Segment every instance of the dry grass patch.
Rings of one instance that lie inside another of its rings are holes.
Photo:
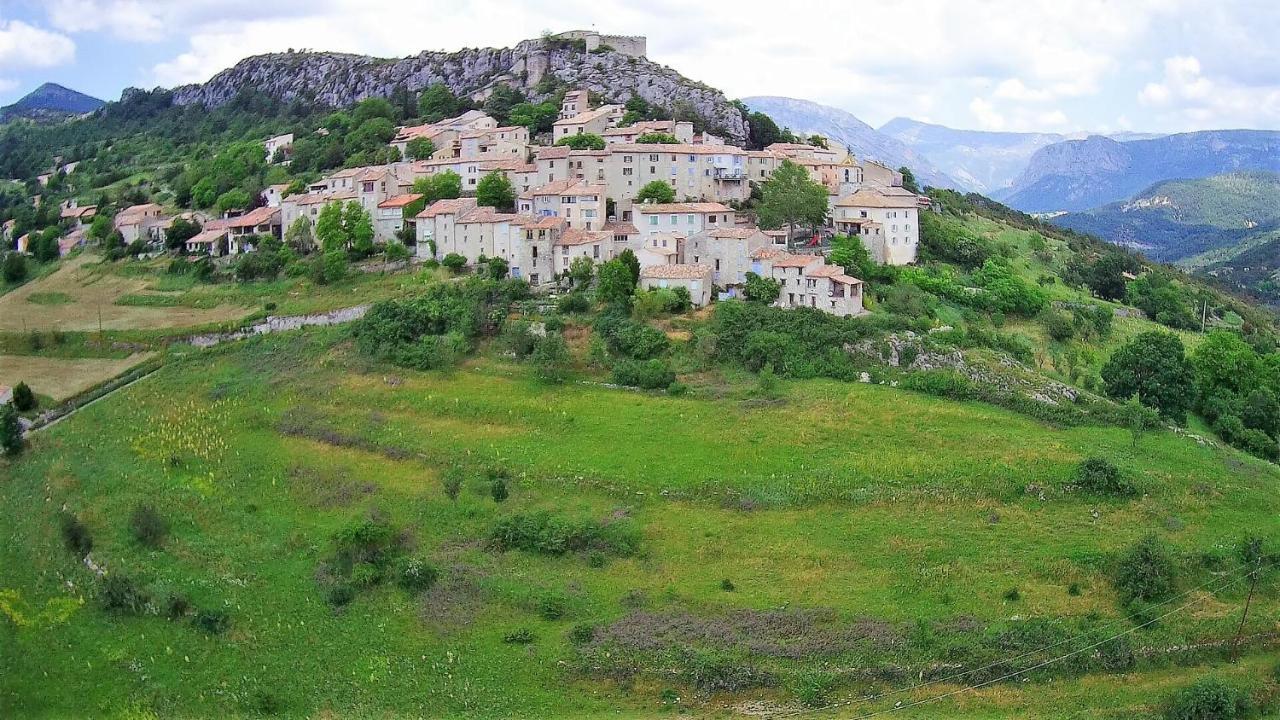
[[[66,359],[32,356],[0,355],[0,384],[12,386],[23,380],[38,394],[49,396],[59,401],[73,396],[120,374],[151,357],[154,353],[134,353],[125,359]]]
[[[122,297],[141,293],[152,281],[146,277],[130,278],[95,270],[91,265],[99,259],[90,255],[82,255],[67,262],[52,274],[23,286],[0,297],[0,331],[15,331],[57,329],[69,331],[133,329],[151,329],[194,326],[235,320],[245,316],[251,309],[232,306],[221,306],[211,309],[198,309],[186,307],[152,307],[114,304]],[[46,298],[58,298],[58,302],[40,304]],[[33,303],[40,305],[39,309],[32,308]]]

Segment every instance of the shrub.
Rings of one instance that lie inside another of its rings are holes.
[[[564,314],[580,313],[590,311],[591,304],[585,292],[571,292],[558,299],[557,303],[557,312]]]
[[[197,628],[212,635],[220,635],[230,628],[230,618],[228,614],[222,611],[205,609],[197,612],[192,620],[193,625]]]
[[[588,624],[577,624],[569,631],[569,638],[570,642],[576,645],[581,645],[589,643],[594,639],[595,633],[595,626]]]
[[[544,382],[556,384],[563,383],[569,375],[571,359],[567,345],[562,335],[558,333],[549,333],[536,342],[532,355],[535,377]]]
[[[23,430],[17,410],[10,404],[0,405],[0,448],[6,456],[16,456],[23,450],[24,446]]]
[[[405,558],[400,561],[396,574],[397,583],[404,589],[410,592],[419,592],[432,586],[438,579],[439,571],[435,566],[423,560],[416,558]]]
[[[1003,595],[1004,599],[1011,602],[1018,602],[1021,598],[1020,588],[1014,587],[1006,591]]]
[[[60,518],[60,529],[65,547],[78,557],[83,558],[93,550],[93,540],[89,529],[75,516],[69,513],[63,513]]]
[[[1136,489],[1130,480],[1123,475],[1119,469],[1107,459],[1099,457],[1091,457],[1084,460],[1077,466],[1074,476],[1075,482],[1079,487],[1087,492],[1101,495],[1128,496],[1135,494]]]
[[[356,594],[355,589],[349,584],[342,581],[331,586],[328,590],[327,595],[327,599],[330,604],[336,607],[341,607],[346,605],[353,601]]]
[[[757,377],[757,385],[756,392],[760,397],[767,398],[773,398],[778,395],[780,383],[774,371],[772,364],[766,364],[760,370]]]
[[[1051,311],[1044,314],[1042,321],[1048,335],[1054,340],[1064,342],[1071,340],[1075,334],[1075,327],[1072,318],[1059,311]]]
[[[337,532],[334,537],[336,556],[340,569],[349,570],[362,563],[367,563],[377,566],[383,566],[398,550],[399,540],[397,532],[390,524],[384,521],[370,519],[353,524]]]
[[[720,587],[722,591],[727,592],[732,592],[736,590],[736,586],[731,580],[726,578],[720,582]]]
[[[12,403],[18,411],[25,412],[34,409],[37,404],[36,397],[28,385],[24,382],[20,382],[13,388],[12,395]]]
[[[1204,678],[1177,692],[1169,701],[1166,716],[1170,720],[1232,720],[1249,715],[1252,711],[1252,701],[1246,693],[1215,678]]]
[[[452,501],[456,501],[460,493],[463,480],[463,472],[459,469],[455,467],[447,470],[442,480],[443,489],[447,497]]]
[[[137,614],[143,611],[149,599],[144,590],[130,577],[121,573],[112,573],[104,577],[99,598],[100,602],[104,610],[125,614]]]
[[[1149,535],[1128,550],[1119,562],[1114,583],[1118,593],[1125,602],[1158,600],[1170,594],[1174,588],[1176,569],[1172,558],[1167,550],[1156,536]]]
[[[503,642],[510,644],[529,644],[535,641],[535,634],[528,628],[520,628],[503,636]]]
[[[138,542],[147,547],[155,549],[161,547],[169,532],[168,522],[149,504],[140,504],[132,511],[129,522],[131,533]]]
[[[626,386],[638,387],[644,389],[658,389],[668,387],[676,380],[675,373],[666,362],[656,359],[646,361],[624,360],[617,363],[613,369],[612,379],[615,384]]]
[[[538,601],[538,611],[540,616],[544,619],[552,621],[562,619],[567,613],[567,603],[564,597],[558,594],[546,594]]]
[[[449,253],[442,259],[441,264],[446,268],[455,273],[460,272],[466,266],[467,262],[465,257],[456,253]]]
[[[829,673],[809,670],[801,673],[795,684],[794,691],[797,698],[805,706],[811,708],[820,708],[826,705],[835,686],[835,680]]]
[[[640,535],[631,523],[625,520],[600,524],[588,520],[568,519],[542,511],[528,514],[517,514],[500,519],[491,530],[489,536],[495,548],[500,551],[515,549],[547,555],[562,555],[569,552],[592,550],[622,556],[632,556],[639,548]]]
[[[497,478],[492,481],[490,489],[491,495],[495,503],[500,503],[506,500],[510,496],[505,479]]]

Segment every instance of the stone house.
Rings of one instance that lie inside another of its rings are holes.
[[[710,266],[701,264],[671,264],[642,267],[640,271],[639,284],[641,288],[648,290],[659,288],[673,288],[682,287],[687,288],[694,307],[703,307],[711,301],[712,271]]]

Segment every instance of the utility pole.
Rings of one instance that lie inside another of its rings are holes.
[[[1202,330],[1201,328],[1202,335],[1205,331],[1207,319],[1207,300],[1205,300],[1203,304],[1202,315]]]
[[[1255,556],[1256,567],[1250,573],[1251,577],[1250,586],[1246,601],[1233,643],[1230,662],[1234,663],[1238,660],[1240,642],[1243,630],[1251,605],[1251,601],[1255,591],[1262,564],[1261,542],[1255,539],[1250,544],[1250,549]]]

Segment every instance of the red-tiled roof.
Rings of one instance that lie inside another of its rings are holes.
[[[703,264],[671,264],[669,265],[657,265],[641,268],[640,277],[654,279],[701,279],[711,274],[711,267]]]
[[[409,193],[395,196],[381,202],[377,207],[385,209],[402,208],[422,198],[424,195],[417,193]]]

